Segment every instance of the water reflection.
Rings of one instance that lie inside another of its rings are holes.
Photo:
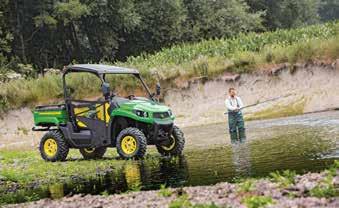
[[[241,142],[233,144],[232,143],[231,149],[232,147],[232,157],[235,173],[239,176],[243,175],[245,173],[249,175],[251,175],[251,154],[249,144],[244,141],[245,142]]]
[[[92,194],[111,194],[123,192],[130,190],[143,190],[156,189],[160,188],[160,185],[164,184],[175,187],[185,185],[189,178],[187,163],[184,156],[181,157],[171,158],[151,157],[145,160],[137,161],[126,161],[123,166],[117,169],[114,169],[95,178],[84,179],[80,178],[74,179],[68,183],[60,184],[52,184],[45,189],[45,194],[54,199],[63,197],[63,196],[81,193]]]

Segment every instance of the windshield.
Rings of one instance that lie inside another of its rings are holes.
[[[106,82],[110,84],[111,91],[116,95],[122,97],[126,97],[132,95],[136,97],[145,97],[149,99],[150,95],[143,85],[141,80],[137,77],[133,75],[129,74],[106,74],[105,77]]]

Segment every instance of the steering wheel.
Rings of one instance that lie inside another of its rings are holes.
[[[134,100],[135,99],[135,95],[131,94],[132,95],[129,95],[125,98],[128,98],[130,100]]]

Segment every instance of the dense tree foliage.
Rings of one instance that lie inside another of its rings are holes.
[[[240,33],[296,27],[339,18],[339,0],[201,0],[38,0],[0,0],[0,69],[14,68],[19,72],[30,64],[39,69],[62,66],[74,62],[91,62],[124,60],[128,56],[135,56],[145,53],[150,53],[181,42],[191,42],[200,40],[235,36]]]
[[[258,11],[265,11],[264,24],[268,29],[285,28],[293,28],[307,25],[311,24],[318,23],[320,19],[319,16],[319,12],[321,0],[297,0],[299,1],[291,0],[246,0],[250,7],[253,12]],[[322,2],[324,3],[332,0],[324,0]],[[334,2],[339,0],[333,0]]]
[[[11,50],[10,44],[13,38],[13,37],[8,27],[9,23],[8,24],[8,20],[6,17],[8,14],[8,0],[0,0],[0,74],[4,73],[4,69],[8,62],[5,56],[10,54]]]
[[[339,19],[339,0],[325,0],[327,1],[322,1],[320,5],[320,12],[319,12],[322,19],[324,21],[334,20]]]

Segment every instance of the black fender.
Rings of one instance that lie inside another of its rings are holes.
[[[108,125],[108,136],[111,140],[111,144],[113,147],[116,146],[116,139],[121,130],[128,127],[129,126],[128,122],[128,118],[127,117],[115,116],[113,117],[111,117],[111,118]]]

